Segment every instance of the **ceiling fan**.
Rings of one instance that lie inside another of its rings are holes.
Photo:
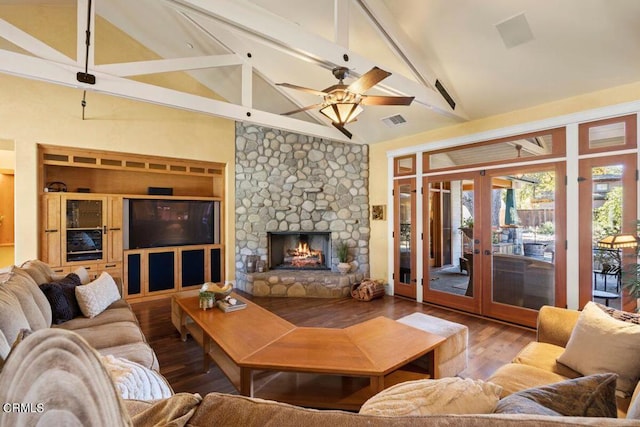
[[[277,83],[277,85],[306,92],[323,97],[322,102],[284,113],[282,115],[289,115],[319,107],[322,114],[329,118],[334,126],[349,138],[353,138],[351,133],[343,125],[354,121],[363,110],[362,106],[371,105],[410,105],[415,97],[393,96],[378,96],[366,95],[362,94],[392,74],[375,66],[349,85],[344,84],[343,80],[349,75],[349,69],[345,67],[337,67],[332,70],[334,75],[340,82],[323,90],[317,90],[286,83]]]

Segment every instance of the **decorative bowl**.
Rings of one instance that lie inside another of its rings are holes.
[[[232,283],[225,283],[224,285],[220,285],[216,283],[212,282],[206,282],[201,289],[201,293],[205,292],[214,294],[215,300],[219,300],[223,299],[231,293],[233,289]]]

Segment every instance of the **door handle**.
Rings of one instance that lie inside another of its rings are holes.
[[[474,249],[473,253],[474,251],[474,255],[475,253],[476,255],[480,254],[480,250],[478,249]]]
[[[484,255],[491,255],[491,251],[489,250],[484,250]]]
[[[58,232],[58,229],[45,229],[45,232],[48,233]]]

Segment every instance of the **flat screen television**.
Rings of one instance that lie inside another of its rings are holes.
[[[128,232],[126,236],[126,246],[130,249],[207,244],[218,243],[219,229],[219,202],[203,200],[174,200],[152,199],[128,199],[125,207],[128,211],[128,223],[125,228]]]

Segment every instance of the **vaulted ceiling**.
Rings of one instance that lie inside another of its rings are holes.
[[[337,83],[330,70],[339,65],[351,69],[346,85],[375,66],[393,74],[365,93],[369,95],[416,96],[411,106],[367,106],[356,122],[347,125],[357,143],[374,143],[591,92],[640,80],[640,0],[623,0],[353,0],[94,0],[90,10],[88,0],[0,0],[0,72],[207,113],[339,140],[347,140],[315,108],[288,117],[281,114],[322,101],[318,96],[276,85],[284,82],[319,90]],[[103,22],[135,40],[154,56],[128,52],[107,56],[101,51],[109,41],[99,37]],[[150,85],[143,77],[184,71],[216,95],[202,96],[168,84]],[[29,16],[35,6],[66,15],[74,27],[70,37],[60,41],[61,28],[53,22],[43,22],[36,34],[24,23],[39,16]],[[85,32],[89,16],[92,27],[87,73],[97,78],[95,84],[79,82],[76,73],[84,71],[86,57]]]

